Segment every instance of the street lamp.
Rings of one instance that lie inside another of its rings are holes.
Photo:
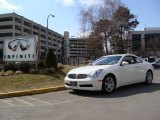
[[[47,28],[46,41],[47,44],[46,45],[46,49],[48,52],[48,22],[50,15],[52,17],[56,17],[54,15],[50,14],[49,14],[47,18]]]

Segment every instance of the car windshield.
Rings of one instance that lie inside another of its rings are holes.
[[[91,65],[110,65],[117,64],[119,60],[120,60],[122,56],[104,56],[106,57],[102,57],[93,62]]]

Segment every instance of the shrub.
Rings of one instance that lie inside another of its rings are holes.
[[[22,72],[26,73],[29,73],[30,69],[30,64],[28,63],[21,63],[19,64],[19,68]]]
[[[45,60],[45,65],[47,68],[51,68],[54,67],[57,71],[58,69],[57,62],[55,54],[54,55],[53,49],[50,48],[47,53]]]
[[[48,75],[49,73],[46,69],[42,69],[38,71],[39,74],[44,75]]]
[[[37,66],[39,68],[44,68],[45,66],[44,62],[42,61],[40,61]]]
[[[39,73],[38,69],[31,69],[30,72],[30,74],[39,74]]]
[[[30,69],[32,69],[36,68],[36,63],[32,62],[33,63],[29,63],[30,67]]]
[[[54,73],[55,71],[55,69],[53,68],[46,68],[45,70],[49,73]]]
[[[8,65],[10,64],[6,64],[3,66],[3,70],[6,71],[10,70],[12,68]]]
[[[47,68],[45,69],[32,69],[30,70],[30,74],[38,74],[47,75],[51,73],[54,73],[55,71],[55,69],[53,68]]]
[[[12,62],[8,63],[6,63],[3,67],[4,72],[5,71],[12,70],[12,71],[16,71],[18,68],[16,64]]]

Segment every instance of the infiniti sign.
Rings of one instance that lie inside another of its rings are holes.
[[[15,37],[6,37],[4,40],[4,48],[3,61],[36,61],[37,59],[36,49],[37,41],[37,36],[19,36]]]

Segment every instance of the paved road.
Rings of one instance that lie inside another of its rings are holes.
[[[154,82],[152,86],[147,86],[143,84],[139,84],[123,87],[118,89],[111,94],[105,95],[99,92],[85,92],[75,93],[70,90],[56,92],[44,94],[28,96],[18,97],[12,98],[0,99],[0,120],[118,120],[116,119],[123,120],[160,120],[160,74],[160,70],[156,72]]]

